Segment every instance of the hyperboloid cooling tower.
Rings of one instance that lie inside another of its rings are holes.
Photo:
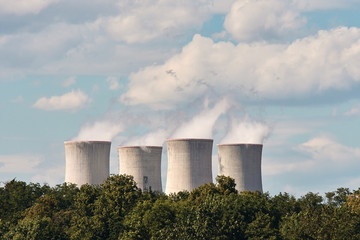
[[[167,141],[168,163],[166,193],[176,193],[183,190],[187,190],[190,191],[202,184],[212,182],[212,153],[213,139],[172,139]]]
[[[86,184],[101,184],[108,178],[109,174],[109,162],[111,142],[105,141],[64,141],[65,149],[66,161],[65,182],[77,184],[79,186]]]
[[[119,170],[120,174],[132,175],[138,187],[147,192],[150,188],[154,191],[162,192],[161,171],[161,162],[162,146],[118,146],[119,160]]]
[[[229,176],[235,179],[236,187],[237,191],[258,191],[262,192],[261,162],[262,150],[263,144],[219,144],[218,146],[219,175]]]

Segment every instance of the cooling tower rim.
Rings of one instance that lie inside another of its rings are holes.
[[[213,142],[215,140],[211,139],[197,138],[177,138],[173,139],[167,139],[166,142],[171,141],[193,141],[191,140],[200,141],[207,141],[211,142],[209,141]]]
[[[140,145],[136,146],[118,146],[118,149],[123,148],[164,148],[161,146],[151,146],[143,145]]]
[[[111,141],[80,141],[74,140],[76,141],[64,141],[64,144],[68,144],[83,143],[107,143],[111,144]]]
[[[263,146],[263,144],[246,143],[227,143],[225,144],[217,144],[217,146],[242,146],[246,145],[259,146]]]

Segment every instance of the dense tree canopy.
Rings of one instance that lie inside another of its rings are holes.
[[[131,176],[123,175],[112,175],[100,186],[83,185],[79,188],[71,184],[58,185],[54,187],[12,180],[0,188],[0,239],[7,239],[360,239],[360,191],[351,191],[345,188],[340,188],[333,192],[326,193],[325,198],[311,192],[298,199],[286,193],[282,193],[272,197],[268,193],[252,192],[236,192],[234,179],[218,175],[216,184],[211,183],[202,185],[190,192],[181,192],[167,196],[163,193],[153,192],[143,192],[139,189]]]

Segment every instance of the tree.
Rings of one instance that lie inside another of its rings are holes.
[[[245,233],[246,239],[252,240],[263,239],[275,240],[280,239],[279,233],[278,229],[274,227],[274,217],[271,217],[269,214],[261,212],[257,212],[256,215],[255,220],[250,223],[249,224],[246,229]]]
[[[346,202],[348,198],[351,194],[350,190],[347,188],[339,188],[335,191],[331,192],[329,192],[325,194],[329,205],[337,206],[339,207],[344,203]]]
[[[101,193],[94,203],[94,215],[91,220],[94,225],[93,233],[94,232],[95,239],[118,239],[119,235],[124,229],[123,224],[123,220],[125,216],[136,204],[141,197],[141,190],[137,188],[136,184],[132,176],[124,175],[111,175],[101,186]]]
[[[60,234],[59,236],[53,228],[54,226],[49,218],[46,217],[42,218],[26,218],[20,221],[17,225],[4,235],[3,239],[23,240],[27,239],[36,240],[47,240],[63,239]]]
[[[35,204],[36,199],[48,192],[50,188],[46,184],[42,187],[38,184],[32,184],[34,183],[27,184],[24,182],[13,179],[5,184],[4,188],[0,188],[0,218],[3,221],[8,221],[12,224],[13,223],[17,223],[18,220],[21,219],[23,211],[29,207]]]
[[[235,189],[236,185],[235,181],[233,178],[224,176],[225,175],[218,175],[216,178],[217,186],[219,193],[227,195],[228,194],[233,193],[237,193],[239,192]]]

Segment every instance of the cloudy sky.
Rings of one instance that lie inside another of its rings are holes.
[[[217,143],[264,143],[262,164],[263,188],[272,195],[287,191],[298,196],[310,191],[322,193],[341,187],[356,189],[360,186],[360,11],[360,0],[100,0],[0,0],[0,182],[13,179],[52,184],[64,182],[65,157],[63,141],[68,140],[112,140],[111,173],[118,173],[117,145],[163,145],[163,181],[166,181],[166,139],[180,137],[214,138],[213,173],[217,172]]]

